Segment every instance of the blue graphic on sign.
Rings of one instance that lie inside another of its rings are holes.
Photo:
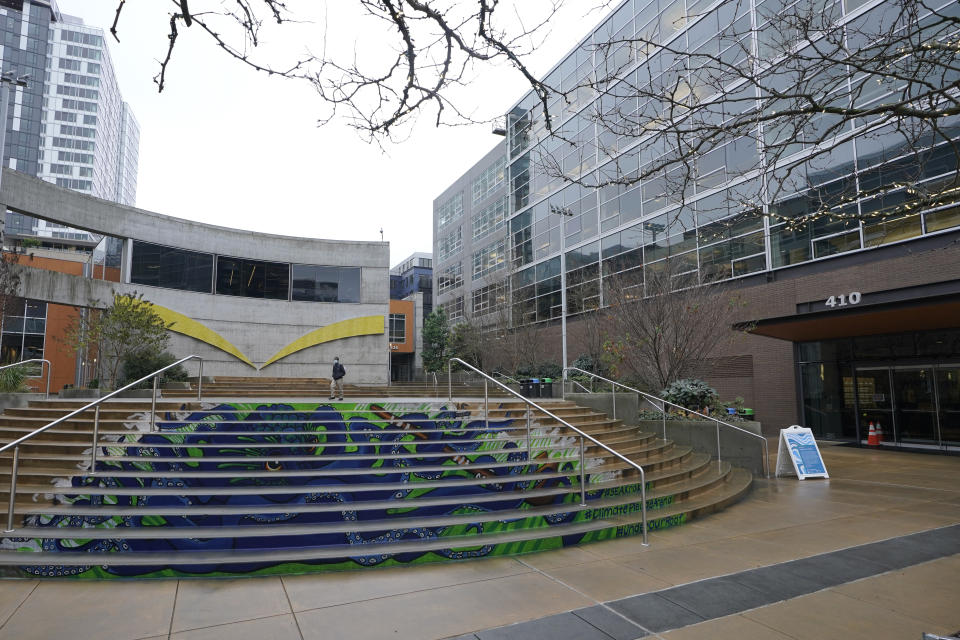
[[[817,475],[826,473],[825,466],[812,434],[808,432],[794,433],[788,431],[784,433],[791,454],[800,475]]]

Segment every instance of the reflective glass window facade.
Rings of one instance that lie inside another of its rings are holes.
[[[277,263],[237,258],[218,256],[217,261],[216,294],[282,300],[289,300],[290,265],[285,263]]]
[[[556,91],[546,104],[556,136],[548,135],[543,104],[530,93],[507,114],[508,219],[512,305],[521,323],[553,318],[549,278],[540,279],[538,268],[565,255],[569,313],[603,302],[603,278],[625,273],[642,286],[645,269],[665,269],[688,282],[691,275],[703,282],[740,277],[909,240],[960,226],[960,206],[950,202],[927,211],[909,207],[912,201],[956,175],[957,155],[950,141],[960,139],[960,116],[947,116],[919,146],[888,125],[866,119],[848,123],[837,132],[847,137],[822,153],[784,123],[773,119],[763,128],[717,140],[698,154],[688,182],[671,167],[653,172],[676,148],[635,125],[668,109],[663,100],[639,97],[640,93],[666,94],[680,87],[704,99],[711,80],[700,75],[696,55],[712,56],[733,67],[744,63],[750,50],[768,58],[783,35],[775,16],[794,3],[763,0],[753,3],[694,0],[626,0],[544,79]],[[847,34],[897,18],[895,2],[819,0],[816,10],[829,20],[848,24]],[[717,98],[716,117],[724,121],[759,105],[753,86],[746,91],[729,81]],[[890,87],[865,86],[851,94],[845,76],[838,85],[864,107],[889,98]],[[769,87],[789,87],[793,77],[788,68],[775,66],[764,72]],[[927,5],[953,20],[960,19],[959,3],[935,0]],[[832,126],[826,115],[811,122],[812,129]],[[864,79],[855,73],[848,80],[856,88]],[[638,39],[669,46],[639,46]]]
[[[361,267],[341,267],[293,264],[292,268],[293,278],[293,290],[292,299],[296,301],[331,302],[354,303],[360,302],[361,278]]]
[[[207,293],[211,293],[213,286],[213,254],[190,251],[134,240],[131,267],[131,283],[174,289]]]

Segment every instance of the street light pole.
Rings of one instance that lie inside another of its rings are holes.
[[[561,330],[562,352],[562,369],[565,370],[568,365],[567,336],[567,289],[565,243],[565,217],[573,217],[573,213],[566,207],[551,207],[552,211],[561,216],[560,227],[561,251],[560,255],[561,285]]]

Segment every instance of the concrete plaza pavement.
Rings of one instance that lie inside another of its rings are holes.
[[[176,640],[271,638],[279,640],[412,638],[419,639],[512,637],[509,626],[585,609],[608,611],[610,601],[894,538],[960,524],[960,457],[889,451],[876,451],[821,444],[830,480],[758,479],[746,499],[722,511],[677,528],[651,534],[648,548],[631,538],[524,556],[401,568],[253,579],[84,582],[14,580],[0,581],[0,640],[24,640],[73,637],[139,640],[166,638]],[[587,623],[583,638],[650,637],[665,640],[745,638],[816,640],[824,638],[919,639],[923,631],[948,635],[960,631],[960,555],[947,555],[745,611],[654,633],[628,627],[617,635],[602,635]]]

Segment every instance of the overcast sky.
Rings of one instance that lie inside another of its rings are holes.
[[[432,251],[432,200],[502,139],[492,134],[488,125],[436,128],[424,117],[406,140],[381,147],[369,143],[340,118],[318,128],[317,121],[324,108],[310,86],[247,70],[188,29],[182,29],[164,92],[159,95],[152,80],[165,52],[169,2],[127,2],[119,27],[119,44],[107,34],[123,97],[132,107],[141,126],[137,206],[159,213],[233,227],[283,234],[338,239],[379,240],[381,227],[391,246],[391,267],[414,251]],[[530,64],[544,73],[602,18],[587,11],[588,0],[570,0],[571,7],[558,17]],[[463,100],[476,105],[481,116],[502,113],[523,94],[522,78],[503,67],[487,71],[464,91]],[[319,47],[323,31],[320,19],[286,34],[268,31],[261,49],[280,60],[298,56],[308,44]],[[339,36],[330,45],[352,50],[358,26],[362,36],[363,24],[340,9],[357,4],[352,0],[336,0],[326,5],[327,32]],[[117,0],[57,0],[61,11],[107,30],[113,21]],[[288,1],[291,7],[325,7],[321,0]]]

